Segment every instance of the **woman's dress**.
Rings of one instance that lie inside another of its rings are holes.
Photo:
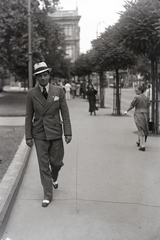
[[[93,89],[89,90],[88,89],[87,97],[88,95],[89,107],[89,112],[91,112],[91,113],[95,111],[96,110],[98,110],[96,106],[96,98],[97,90]]]
[[[143,94],[139,94],[141,95],[136,96],[132,102],[131,105],[133,107],[135,107],[134,118],[134,120],[140,135],[143,136],[148,136],[149,134],[148,124],[149,114],[149,99]]]

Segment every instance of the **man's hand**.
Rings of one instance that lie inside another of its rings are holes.
[[[33,140],[32,139],[28,139],[27,138],[26,143],[28,147],[32,147],[33,143]]]
[[[67,144],[71,142],[72,138],[72,136],[65,136],[65,141]]]
[[[125,111],[124,113],[126,116],[127,112],[127,111]]]

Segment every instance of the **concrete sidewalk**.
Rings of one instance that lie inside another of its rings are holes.
[[[86,239],[97,240],[147,240],[160,239],[160,228],[159,224],[160,216],[160,187],[159,189],[160,176],[159,172],[160,166],[159,155],[160,137],[149,137],[146,148],[146,152],[140,152],[136,146],[137,135],[135,134],[136,128],[133,120],[132,115],[116,117],[111,115],[112,110],[110,105],[106,105],[107,108],[97,110],[97,116],[90,116],[88,112],[88,102],[82,99],[71,99],[68,103],[70,111],[73,129],[73,140],[69,145],[65,145],[65,164],[60,173],[58,190],[54,190],[54,198],[50,205],[46,208],[41,208],[41,203],[43,195],[39,174],[35,149],[33,146],[30,156],[27,168],[14,205],[6,228],[2,238],[4,240],[8,238],[12,240],[37,240],[41,239],[48,240],[69,240],[73,239],[78,240]]]
[[[16,116],[18,117],[0,117],[0,126],[24,126],[25,124],[25,117],[20,117]]]

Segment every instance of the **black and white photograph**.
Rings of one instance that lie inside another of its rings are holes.
[[[160,240],[160,60],[160,0],[0,0],[0,7],[0,240],[133,240]]]

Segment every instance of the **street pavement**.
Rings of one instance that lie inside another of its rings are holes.
[[[11,126],[9,125],[14,126],[24,126],[25,122],[25,118],[23,117],[0,117],[0,126]]]
[[[97,240],[147,240],[160,239],[160,186],[159,188],[160,176],[159,172],[160,166],[159,155],[160,137],[149,136],[146,146],[146,152],[139,151],[135,144],[137,139],[136,129],[133,118],[133,111],[126,116],[112,116],[112,105],[113,99],[111,90],[106,90],[106,108],[100,108],[96,116],[90,116],[88,112],[88,101],[78,98],[68,100],[68,104],[71,117],[73,132],[73,139],[71,143],[65,146],[65,151],[64,166],[61,170],[59,177],[59,188],[54,191],[53,200],[47,208],[41,208],[43,193],[40,180],[36,153],[33,145],[26,171],[4,233],[2,239],[19,240],[37,240],[41,239],[48,240],[69,240],[73,239],[78,240],[86,239]],[[129,89],[126,93],[127,99],[122,99],[122,112],[127,109],[134,93]]]

